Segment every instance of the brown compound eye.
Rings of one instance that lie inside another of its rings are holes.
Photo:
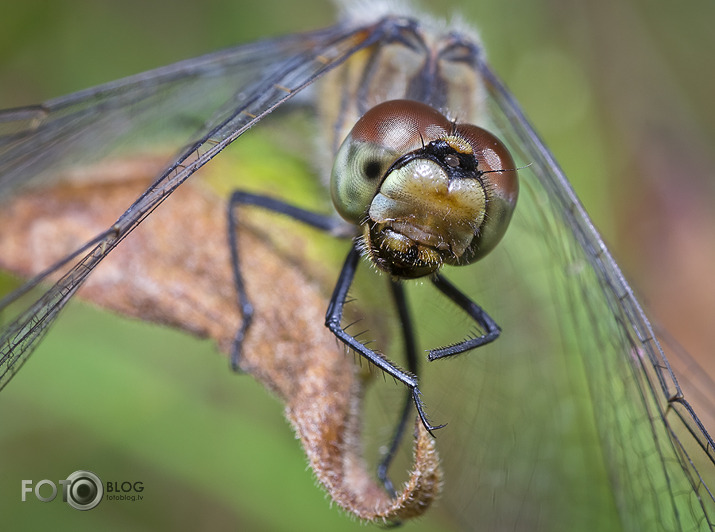
[[[513,158],[504,144],[495,136],[488,131],[480,127],[468,124],[458,124],[455,129],[457,135],[461,137],[471,145],[477,161],[479,171],[487,174],[484,179],[498,189],[497,194],[515,203],[518,192],[518,184],[516,168]]]
[[[518,196],[518,177],[515,163],[508,149],[498,138],[488,131],[480,127],[468,124],[458,124],[455,129],[457,135],[467,141],[473,148],[481,180],[484,184],[486,191],[485,217],[486,221],[473,245],[473,255],[469,262],[473,262],[488,253],[501,239],[510,221]]]

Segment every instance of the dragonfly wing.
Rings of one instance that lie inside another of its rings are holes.
[[[339,54],[345,51],[340,49],[342,35],[349,44],[345,29],[335,28],[247,44],[183,61],[48,101],[42,104],[0,112],[0,192],[4,198],[12,188],[34,183],[61,174],[63,169],[97,161],[111,154],[136,157],[145,150],[157,151],[157,146],[169,149],[172,155],[189,140],[200,140],[222,121],[226,115],[238,109],[246,112],[251,104],[257,108],[261,103],[252,100],[273,81],[276,86],[289,70],[295,76],[306,75],[306,64],[298,65],[322,56],[313,54],[316,47]],[[322,58],[326,63],[315,67],[335,65],[329,53]]]
[[[62,276],[41,298],[28,306],[0,331],[0,388],[6,385],[26,360],[59,312],[98,263],[180,184],[258,121],[355,52],[380,38],[380,24],[363,27],[349,30],[339,25],[320,31],[247,45],[186,61],[51,101],[39,106],[8,111],[1,114],[0,161],[0,191],[4,197],[16,188],[43,179],[45,171],[94,160],[106,156],[103,146],[117,146],[113,150],[134,150],[156,132],[156,123],[178,124],[178,130],[191,134],[179,141],[180,151],[152,184],[113,225],[69,257],[51,267],[0,302],[1,310],[51,274]],[[170,139],[175,150],[178,142]]]
[[[544,243],[552,264],[546,268],[554,297],[551,303],[562,326],[572,332],[562,337],[565,356],[578,355],[584,372],[606,473],[613,489],[617,511],[624,528],[630,530],[711,530],[715,524],[715,456],[712,439],[684,397],[652,328],[631,289],[556,162],[528,123],[518,105],[486,63],[480,60],[478,66],[487,85],[491,126],[500,132],[520,165],[529,165],[520,172],[525,195],[531,194],[532,216],[549,240]]]

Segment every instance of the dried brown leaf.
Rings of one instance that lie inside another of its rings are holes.
[[[323,324],[327,302],[305,274],[250,231],[241,229],[242,264],[255,309],[255,319],[244,346],[242,368],[284,400],[286,414],[300,439],[316,477],[339,506],[365,520],[403,520],[423,514],[440,491],[441,473],[434,441],[419,423],[415,428],[414,467],[402,492],[393,501],[375,481],[362,458],[360,439],[363,384],[352,363]],[[123,315],[169,325],[215,341],[222,352],[227,353],[241,320],[232,279],[227,241],[225,200],[193,183],[187,183],[159,208],[100,265],[80,293],[82,298]],[[3,205],[0,216],[0,267],[28,277],[51,265],[103,229],[110,226],[142,188],[143,181],[122,179],[67,184],[29,191]],[[127,166],[126,173],[133,175],[137,168]]]

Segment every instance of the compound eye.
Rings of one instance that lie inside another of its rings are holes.
[[[396,160],[407,153],[419,149],[431,141],[448,134],[451,124],[445,117],[428,105],[408,100],[393,100],[375,106],[360,118],[342,144],[337,153],[331,176],[331,195],[338,213],[346,220],[356,224],[361,222],[387,171]]]
[[[472,147],[478,163],[478,170],[483,173],[482,178],[487,184],[491,194],[510,204],[515,204],[518,193],[518,183],[515,163],[509,151],[499,138],[483,128],[469,124],[458,124],[456,128],[456,134],[468,142]]]
[[[488,131],[480,127],[468,124],[458,124],[456,128],[456,134],[472,145],[478,164],[478,168],[487,193],[485,224],[480,231],[479,237],[474,240],[471,261],[477,260],[489,252],[500,241],[508,226],[515,207],[518,195],[518,178],[515,163],[508,149],[498,138]]]

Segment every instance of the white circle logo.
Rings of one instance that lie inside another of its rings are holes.
[[[95,508],[102,499],[104,492],[103,484],[97,475],[88,471],[79,470],[74,472],[67,477],[67,481],[69,481],[69,488],[66,501],[69,505],[78,510],[89,510]]]

